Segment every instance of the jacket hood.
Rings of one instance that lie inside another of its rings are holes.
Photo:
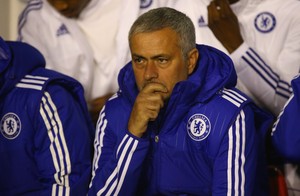
[[[33,47],[25,43],[20,42],[4,41],[0,36],[0,76],[1,74],[0,81],[0,97],[4,95],[10,91],[25,75],[30,73],[33,70],[39,67],[45,67],[45,59],[39,51]]]
[[[237,76],[233,64],[230,58],[224,53],[212,47],[204,45],[196,45],[199,52],[199,58],[196,67],[194,71],[188,78],[188,79],[177,83],[174,88],[169,102],[175,101],[177,105],[186,104],[190,105],[196,102],[205,102],[209,99],[222,88],[230,88],[236,86]],[[138,90],[136,84],[131,62],[129,62],[126,66],[121,69],[118,80],[119,82],[120,89],[128,98],[131,103],[133,103],[138,93]]]

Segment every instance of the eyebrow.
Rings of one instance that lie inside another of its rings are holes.
[[[156,59],[162,57],[169,57],[169,55],[163,54],[160,54],[150,57],[150,59]],[[133,57],[137,57],[145,59],[147,58],[145,57],[144,56],[133,53],[132,55]]]

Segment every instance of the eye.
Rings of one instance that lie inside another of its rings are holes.
[[[160,57],[156,59],[156,65],[159,67],[163,68],[167,68],[170,64],[170,59],[166,57]]]
[[[158,62],[161,64],[165,64],[169,61],[168,60],[167,58],[161,58],[163,57],[159,58],[158,57]]]
[[[142,68],[146,63],[144,58],[138,57],[133,57],[133,64],[138,68]]]
[[[139,57],[134,57],[133,59],[134,63],[138,64],[142,64],[144,61],[144,59]]]

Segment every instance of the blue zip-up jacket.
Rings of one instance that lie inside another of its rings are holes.
[[[277,120],[274,124],[272,131],[272,138],[273,144],[277,152],[283,157],[287,160],[296,163],[300,163],[300,129],[299,125],[300,113],[300,75],[298,75],[292,80],[291,84],[293,89],[293,93],[285,105],[283,110],[279,115]]]
[[[86,103],[84,99],[82,86],[78,82],[71,78],[50,70],[44,69],[45,61],[43,57],[36,49],[25,43],[13,42],[4,42],[0,37],[0,118],[1,122],[0,132],[0,195],[10,196],[21,195],[39,196],[46,195],[77,195],[81,196],[87,193],[91,175],[93,130],[90,118],[88,114]]]
[[[152,195],[254,195],[254,189],[259,187],[254,184],[259,178],[266,177],[264,172],[260,172],[261,176],[256,175],[259,169],[258,165],[259,153],[264,151],[258,148],[267,128],[270,123],[270,116],[259,109],[242,93],[234,88],[237,77],[232,63],[228,56],[213,48],[202,45],[197,46],[200,55],[196,70],[187,79],[176,84],[166,107],[162,109],[157,119],[149,123],[146,136],[142,138],[135,137],[128,131],[127,126],[133,104],[138,93],[135,81],[131,63],[127,64],[121,71],[119,75],[120,91],[108,101],[99,116],[94,144],[93,176],[91,181],[89,195],[113,195],[128,196],[137,195],[141,196]]]

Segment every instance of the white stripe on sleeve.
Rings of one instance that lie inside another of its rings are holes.
[[[246,136],[245,115],[243,110],[242,110],[236,120],[234,125],[231,126],[228,133],[229,141],[227,167],[227,179],[228,183],[227,188],[228,189],[227,196],[235,195],[244,195],[245,181],[245,173],[244,169],[245,161],[245,148]],[[234,168],[234,176],[232,173],[232,168]],[[234,181],[234,184],[231,183]],[[234,161],[233,159],[234,156]],[[231,178],[233,177],[234,179]]]
[[[56,191],[58,187],[58,195],[68,195],[70,194],[69,179],[69,175],[71,172],[71,165],[69,153],[66,143],[64,132],[61,120],[58,114],[57,108],[53,102],[51,97],[49,93],[45,92],[42,98],[42,102],[40,108],[40,113],[44,121],[46,127],[48,131],[48,136],[50,140],[50,150],[52,157],[54,166],[56,170],[54,177],[56,184],[53,185],[52,190],[53,190],[52,195],[57,195]]]

